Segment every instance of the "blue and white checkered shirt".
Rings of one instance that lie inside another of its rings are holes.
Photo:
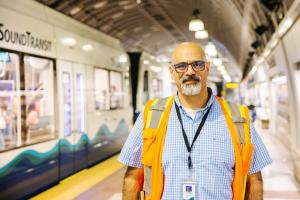
[[[197,181],[196,200],[228,200],[232,199],[232,190],[231,186],[234,176],[234,162],[235,164],[234,150],[230,133],[227,126],[223,112],[215,96],[212,94],[206,107],[197,112],[193,120],[182,107],[177,96],[175,96],[175,102],[179,105],[184,127],[190,144],[206,110],[212,103],[212,107],[205,124],[198,138],[195,143],[191,153],[193,164],[193,171],[190,173],[187,165],[188,153],[184,141],[180,123],[177,117],[174,102],[170,113],[164,147],[162,162],[164,177],[164,188],[162,200],[182,200],[182,183],[188,180]],[[134,167],[143,168],[141,161],[143,142],[142,136],[143,128],[143,114],[141,113],[136,122],[120,154],[119,161],[126,165]],[[251,123],[251,139],[254,146],[253,156],[249,175],[261,171],[265,166],[270,165],[272,161],[264,144]]]

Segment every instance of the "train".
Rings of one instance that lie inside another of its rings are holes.
[[[58,183],[63,179],[81,170],[89,167],[119,152],[128,135],[130,126],[133,118],[129,75],[129,58],[119,40],[104,34],[34,1],[0,1],[0,164],[0,199],[26,199]]]

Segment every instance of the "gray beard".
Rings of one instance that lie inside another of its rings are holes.
[[[181,91],[183,95],[190,96],[199,94],[201,91],[202,85],[200,81],[199,83],[193,84],[182,84],[181,87]]]

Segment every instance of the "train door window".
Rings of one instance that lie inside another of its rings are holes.
[[[64,122],[63,127],[64,125],[64,136],[66,137],[72,134],[72,101],[71,82],[71,74],[68,72],[63,72],[62,81],[63,79],[63,107],[64,115],[63,113]]]
[[[20,129],[21,125],[20,120],[21,115],[20,112],[20,95],[19,72],[19,57],[17,54],[1,51],[0,52],[0,151],[16,147],[21,145],[21,140]]]
[[[103,69],[95,68],[95,75],[94,79],[95,87],[95,110],[99,110],[97,111],[104,110],[108,110],[110,109],[109,92],[109,75],[107,70]]]
[[[81,74],[77,74],[76,77],[76,88],[77,106],[77,128],[80,133],[83,133],[85,129],[85,118],[84,101],[84,82],[83,75]]]
[[[25,125],[25,137],[22,138],[25,139],[25,144],[34,143],[46,140],[55,138],[54,129],[54,120],[53,89],[53,64],[52,60],[30,56],[24,56],[24,64],[25,86],[24,96],[26,104],[25,110],[26,114]]]
[[[111,109],[115,109],[122,108],[123,106],[123,96],[122,79],[122,75],[120,72],[110,71],[110,107]]]

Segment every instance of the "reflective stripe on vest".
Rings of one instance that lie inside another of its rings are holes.
[[[144,165],[144,183],[145,199],[160,199],[163,189],[163,174],[161,164],[161,156],[157,157],[163,150],[164,139],[168,120],[171,108],[174,98],[173,96],[166,98],[153,100],[146,104],[144,116],[146,116],[144,124],[143,140],[144,144],[142,162]]]
[[[164,179],[162,169],[162,155],[166,131],[169,115],[174,98],[173,96],[168,98],[152,100],[147,103],[145,107],[144,114],[143,148],[142,157],[142,162],[144,165],[144,189],[146,194],[145,197],[146,200],[159,200],[162,194],[164,185]],[[244,199],[247,177],[250,167],[253,149],[253,144],[251,144],[250,135],[250,122],[248,110],[246,107],[230,103],[223,99],[217,98],[223,111],[228,128],[232,138],[235,157],[235,170],[234,179],[232,184],[233,200],[240,200]]]

